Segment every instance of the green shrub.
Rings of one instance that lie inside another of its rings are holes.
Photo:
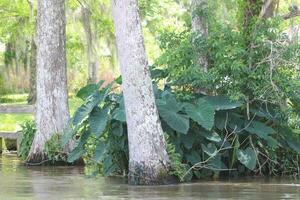
[[[67,158],[66,153],[65,153],[61,144],[61,135],[57,134],[54,134],[45,144],[45,150],[44,148],[45,154],[46,154],[49,161],[53,164],[54,164],[57,162],[66,162]]]
[[[297,172],[298,163],[291,160],[300,153],[300,145],[298,136],[291,128],[284,125],[280,116],[275,115],[278,107],[270,105],[267,109],[260,107],[251,109],[249,114],[250,120],[245,113],[248,105],[242,101],[233,101],[228,98],[220,96],[205,96],[197,94],[191,94],[189,100],[183,100],[177,97],[177,93],[168,87],[162,90],[155,87],[156,101],[163,129],[168,136],[168,151],[171,162],[171,174],[176,176],[181,180],[190,180],[194,178],[200,178],[217,174],[233,176],[237,176],[256,174],[280,174],[288,172],[292,174]],[[71,138],[77,138],[77,146],[69,156],[67,161],[72,162],[82,157],[86,158],[87,163],[92,164],[98,163],[104,175],[127,174],[128,170],[128,147],[125,112],[122,94],[118,94],[111,90],[112,84],[99,90],[102,82],[98,84],[92,84],[83,88],[78,92],[77,96],[85,100],[84,104],[78,108],[73,117],[73,130],[64,137],[65,143]],[[289,157],[283,161],[282,152],[289,152]]]
[[[22,135],[21,141],[20,144],[19,151],[18,153],[20,157],[24,160],[26,159],[29,153],[34,137],[34,136],[36,132],[36,125],[34,121],[28,121],[21,125],[22,129],[21,131]]]

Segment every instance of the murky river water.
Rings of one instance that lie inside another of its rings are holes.
[[[16,156],[8,155],[0,157],[0,200],[47,200],[74,199],[78,200],[93,199],[114,199],[118,200],[127,199],[182,199],[186,200],[211,199],[225,200],[229,199],[240,200],[257,200],[261,199],[266,200],[289,199],[300,199],[300,180],[275,180],[249,179],[242,181],[215,181],[165,186],[149,187],[136,187],[128,186],[123,180],[108,178],[88,178],[83,173],[83,169],[78,167],[29,167],[22,166]]]

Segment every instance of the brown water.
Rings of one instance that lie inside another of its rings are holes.
[[[241,181],[214,181],[165,186],[149,187],[136,187],[128,186],[122,179],[102,178],[89,178],[84,175],[82,168],[74,167],[29,167],[22,166],[16,156],[7,155],[0,157],[0,200],[52,200],[69,199],[67,200],[105,199],[114,199],[118,200],[127,199],[168,199],[172,200],[179,199],[190,200],[207,199],[230,200],[228,199],[241,200],[257,200],[261,199],[266,200],[289,199],[300,199],[300,180],[274,180],[252,179]]]

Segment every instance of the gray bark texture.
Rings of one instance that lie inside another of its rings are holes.
[[[150,76],[142,32],[141,22],[138,12],[138,5],[137,0],[111,0],[112,4],[117,43],[118,55],[121,71],[123,83],[122,87],[125,101],[126,115],[128,130],[129,152],[129,176],[128,178],[129,184],[138,185],[146,185],[163,184],[168,176],[169,164],[169,160],[166,148],[165,140],[158,113],[155,101],[152,83]]]
[[[208,5],[207,0],[193,0],[191,1],[192,19],[192,30],[194,34],[203,37],[208,37],[208,20],[205,14],[208,7]],[[204,53],[199,53],[197,60],[196,59],[197,65],[198,65],[202,68],[204,72],[207,72],[208,70],[208,62],[207,55]]]
[[[53,134],[62,134],[69,121],[68,99],[67,84],[66,61],[66,54],[65,50],[66,44],[66,33],[65,29],[66,25],[65,12],[65,0],[38,0],[37,34],[37,91],[36,114],[37,131],[29,154],[27,160],[28,163],[36,163],[47,159],[44,150],[45,142],[51,138]]]
[[[264,1],[260,14],[261,19],[262,18],[266,18],[264,19],[270,18],[275,16],[275,12],[278,7],[279,3],[279,0],[264,0]]]

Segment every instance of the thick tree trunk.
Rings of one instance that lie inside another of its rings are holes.
[[[82,22],[84,29],[86,37],[87,47],[88,68],[88,82],[91,83],[96,83],[98,80],[98,65],[97,61],[96,44],[96,39],[95,32],[94,34],[91,25],[91,11],[88,9],[90,8],[82,7]]]
[[[38,0],[37,36],[37,92],[36,115],[37,131],[29,154],[27,160],[30,163],[40,162],[46,158],[44,151],[45,142],[50,139],[52,135],[56,133],[61,134],[67,126],[69,119],[67,85],[66,62],[66,51],[65,53],[66,40],[65,25],[66,27],[65,10],[65,0]]]
[[[208,20],[206,14],[205,14],[208,8],[208,5],[207,0],[193,0],[191,1],[192,19],[192,30],[195,35],[197,36],[201,35],[199,36],[206,38],[208,37]],[[208,70],[208,59],[206,54],[202,52],[197,55],[197,61],[196,59],[197,65],[199,65],[206,73]]]
[[[144,44],[140,19],[138,12],[138,7],[137,0],[112,0],[113,13],[116,35],[118,54],[123,81],[123,90],[125,102],[128,131],[129,149],[129,183],[136,185],[143,185],[162,184],[168,175],[169,165],[169,159],[166,150],[165,140],[161,126],[155,101],[152,83],[148,66]]]

